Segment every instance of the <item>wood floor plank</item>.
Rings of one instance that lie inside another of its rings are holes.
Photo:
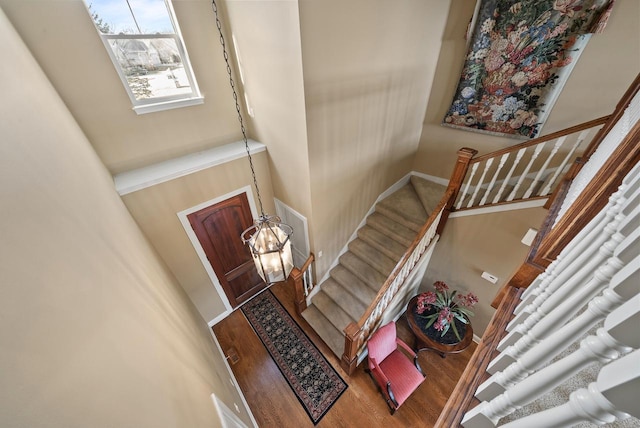
[[[340,367],[339,360],[313,331],[304,319],[295,314],[293,291],[284,283],[277,283],[270,288],[274,294],[349,386],[345,392],[316,426],[321,427],[429,427],[433,426],[476,347],[475,343],[462,353],[450,355],[443,359],[435,353],[424,351],[419,354],[419,361],[428,379],[403,405],[395,414],[391,415],[382,396],[368,374],[364,372],[365,362],[350,377]],[[254,416],[260,427],[313,427],[313,424],[280,371],[240,310],[237,310],[212,328],[224,352],[234,347],[240,360],[231,366],[233,372]],[[399,337],[412,346],[413,337],[403,316],[397,321]]]

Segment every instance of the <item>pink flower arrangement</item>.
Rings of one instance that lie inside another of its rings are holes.
[[[417,302],[416,313],[421,315],[426,312],[433,312],[426,316],[427,321],[426,328],[433,326],[436,330],[440,331],[443,337],[451,327],[458,340],[462,340],[455,325],[454,318],[465,324],[469,323],[468,318],[474,314],[470,309],[478,302],[477,296],[470,292],[467,294],[458,294],[456,290],[449,292],[449,288],[447,284],[441,281],[436,281],[434,285],[436,291],[429,291],[418,295]]]

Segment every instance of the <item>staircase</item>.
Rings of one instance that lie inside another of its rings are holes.
[[[450,214],[460,211],[514,203],[540,203],[552,198],[567,169],[576,167],[573,158],[578,155],[588,158],[607,132],[606,124],[611,116],[606,116],[532,140],[477,157],[477,151],[469,148],[461,148],[447,188],[412,175],[406,185],[379,202],[320,285],[316,286],[311,281],[313,254],[309,256],[302,269],[292,272],[291,279],[295,292],[296,309],[341,360],[341,364],[350,375],[366,355],[366,342],[376,328],[395,317],[403,309],[401,299],[419,287],[418,266],[424,266],[436,241],[432,241],[442,230]],[[591,139],[586,150],[580,146]]]
[[[344,351],[345,341],[344,329],[351,323],[357,323],[375,298],[380,289],[415,238],[429,216],[441,200],[446,187],[412,175],[410,181],[401,188],[375,205],[375,211],[368,216],[364,225],[357,231],[357,237],[348,244],[348,250],[339,257],[338,264],[331,270],[327,279],[320,284],[320,290],[313,296],[312,301],[302,315],[337,356],[341,357]]]

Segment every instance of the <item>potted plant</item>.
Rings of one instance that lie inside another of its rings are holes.
[[[465,325],[469,323],[469,317],[474,314],[470,309],[478,302],[477,296],[470,292],[467,294],[458,294],[457,290],[449,291],[448,285],[440,280],[434,283],[435,291],[429,291],[418,295],[415,312],[427,321],[424,327],[425,334],[429,335],[429,329],[435,330],[442,339],[451,329],[457,339],[457,342],[461,341],[466,330]],[[462,336],[459,331],[463,327]],[[455,343],[454,339],[451,343]]]

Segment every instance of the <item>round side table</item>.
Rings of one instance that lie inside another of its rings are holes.
[[[406,316],[410,328],[414,335],[415,339],[414,350],[417,352],[428,350],[436,352],[443,358],[445,358],[447,354],[459,353],[466,349],[472,341],[473,337],[473,330],[470,322],[466,327],[466,331],[464,336],[460,342],[453,344],[443,344],[433,340],[423,333],[414,316],[414,311],[417,305],[417,300],[418,296],[414,296],[407,305]]]

